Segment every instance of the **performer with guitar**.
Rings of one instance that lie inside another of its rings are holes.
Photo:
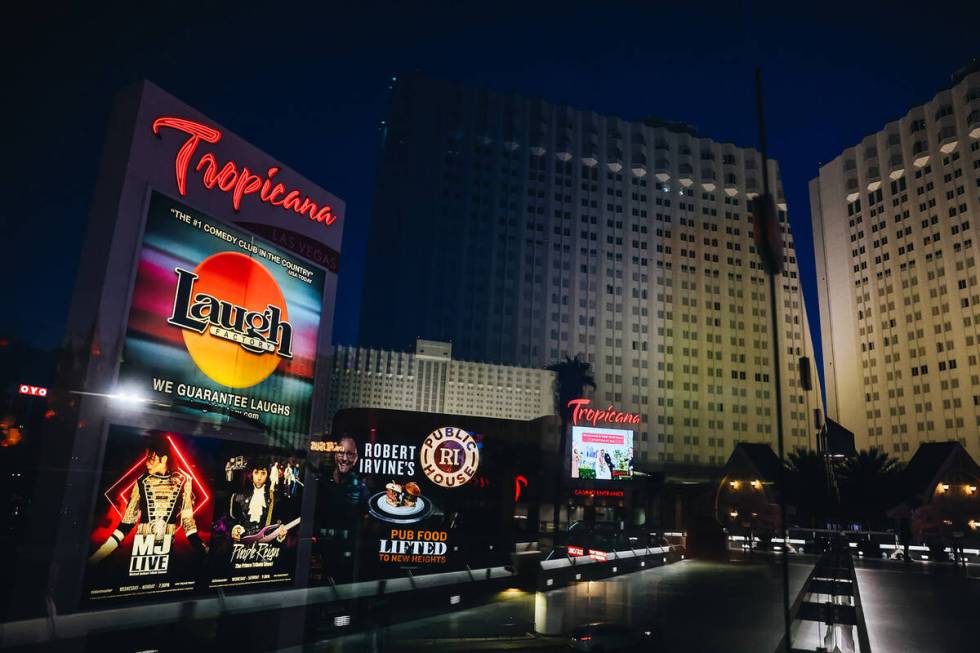
[[[246,491],[232,494],[229,509],[229,516],[233,525],[230,532],[231,538],[234,542],[246,541],[283,542],[286,538],[289,529],[299,523],[298,518],[288,525],[283,525],[281,520],[276,521],[276,495],[269,483],[269,469],[267,464],[258,462],[253,459],[250,463],[250,485]]]

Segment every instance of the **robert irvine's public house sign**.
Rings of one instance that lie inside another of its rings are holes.
[[[66,349],[72,359],[47,397],[59,419],[50,422],[36,514],[64,516],[55,525],[40,519],[30,538],[46,568],[22,569],[16,591],[25,597],[33,587],[45,588],[63,614],[108,592],[117,600],[173,600],[171,590],[206,593],[217,587],[281,587],[303,580],[304,568],[296,568],[294,546],[310,540],[310,521],[301,517],[306,454],[325,371],[317,368],[317,357],[330,346],[345,209],[343,201],[150,82],[142,82],[120,93],[112,111],[68,322]],[[154,441],[170,442],[174,453],[153,482],[180,488],[182,523],[168,511],[165,525],[144,524],[156,494],[148,492],[150,504],[131,507],[130,477],[163,456]],[[171,569],[175,579],[156,574],[154,590],[132,590],[126,559],[132,550],[164,551],[169,543],[178,545],[174,558],[159,552],[144,565]],[[259,512],[243,497],[275,492],[276,508]],[[193,559],[198,553],[208,562],[206,574]],[[247,556],[269,558],[270,563],[241,562]],[[118,493],[117,478],[125,478],[126,491]]]

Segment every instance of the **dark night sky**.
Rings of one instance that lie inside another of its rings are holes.
[[[355,343],[371,195],[391,75],[417,69],[437,77],[533,96],[633,119],[653,115],[695,124],[705,136],[749,146],[757,144],[753,80],[754,66],[764,68],[770,155],[780,160],[814,337],[819,335],[807,182],[824,162],[947,85],[951,73],[980,52],[980,2],[809,4],[810,11],[757,3],[687,3],[681,8],[649,2],[494,3],[452,4],[418,3],[339,5],[310,10],[269,2],[258,8],[197,3],[179,11],[158,3],[151,9],[56,9],[6,21],[3,44],[6,67],[2,236],[4,242],[5,311],[0,331],[44,347],[60,343],[113,93],[129,83],[147,77],[348,202],[334,341]]]

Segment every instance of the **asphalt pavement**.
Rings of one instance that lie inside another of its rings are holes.
[[[980,605],[980,567],[971,564],[967,569],[957,568],[948,563],[917,563],[907,567],[900,563],[877,561],[856,562],[858,582],[872,653],[973,653],[980,650],[980,635],[977,628]]]
[[[658,634],[662,651],[690,653],[772,653],[783,635],[781,573],[778,560],[765,557],[747,562],[686,561],[601,581],[584,582],[538,596],[513,590],[502,594],[493,603],[431,618],[394,625],[380,631],[356,633],[319,642],[311,650],[335,652],[402,651],[428,651],[528,650],[549,651],[567,650],[564,633],[579,625],[596,621],[625,622],[644,629],[650,627]],[[792,602],[813,566],[812,558],[795,557],[790,564],[790,594]],[[553,636],[534,636],[536,617],[538,625],[549,622]]]

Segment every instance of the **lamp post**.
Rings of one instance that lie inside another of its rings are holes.
[[[777,479],[779,489],[780,525],[783,541],[787,539],[786,518],[786,494],[784,464],[785,457],[781,389],[781,363],[778,330],[776,287],[777,277],[782,273],[783,253],[781,227],[770,185],[767,151],[761,69],[756,68],[756,94],[763,177],[763,195],[753,198],[753,227],[755,245],[761,257],[769,278],[771,323],[772,327],[773,355],[778,457],[780,461]],[[784,636],[787,652],[791,651],[791,620],[789,600],[788,547],[783,546],[781,551],[783,590]]]

